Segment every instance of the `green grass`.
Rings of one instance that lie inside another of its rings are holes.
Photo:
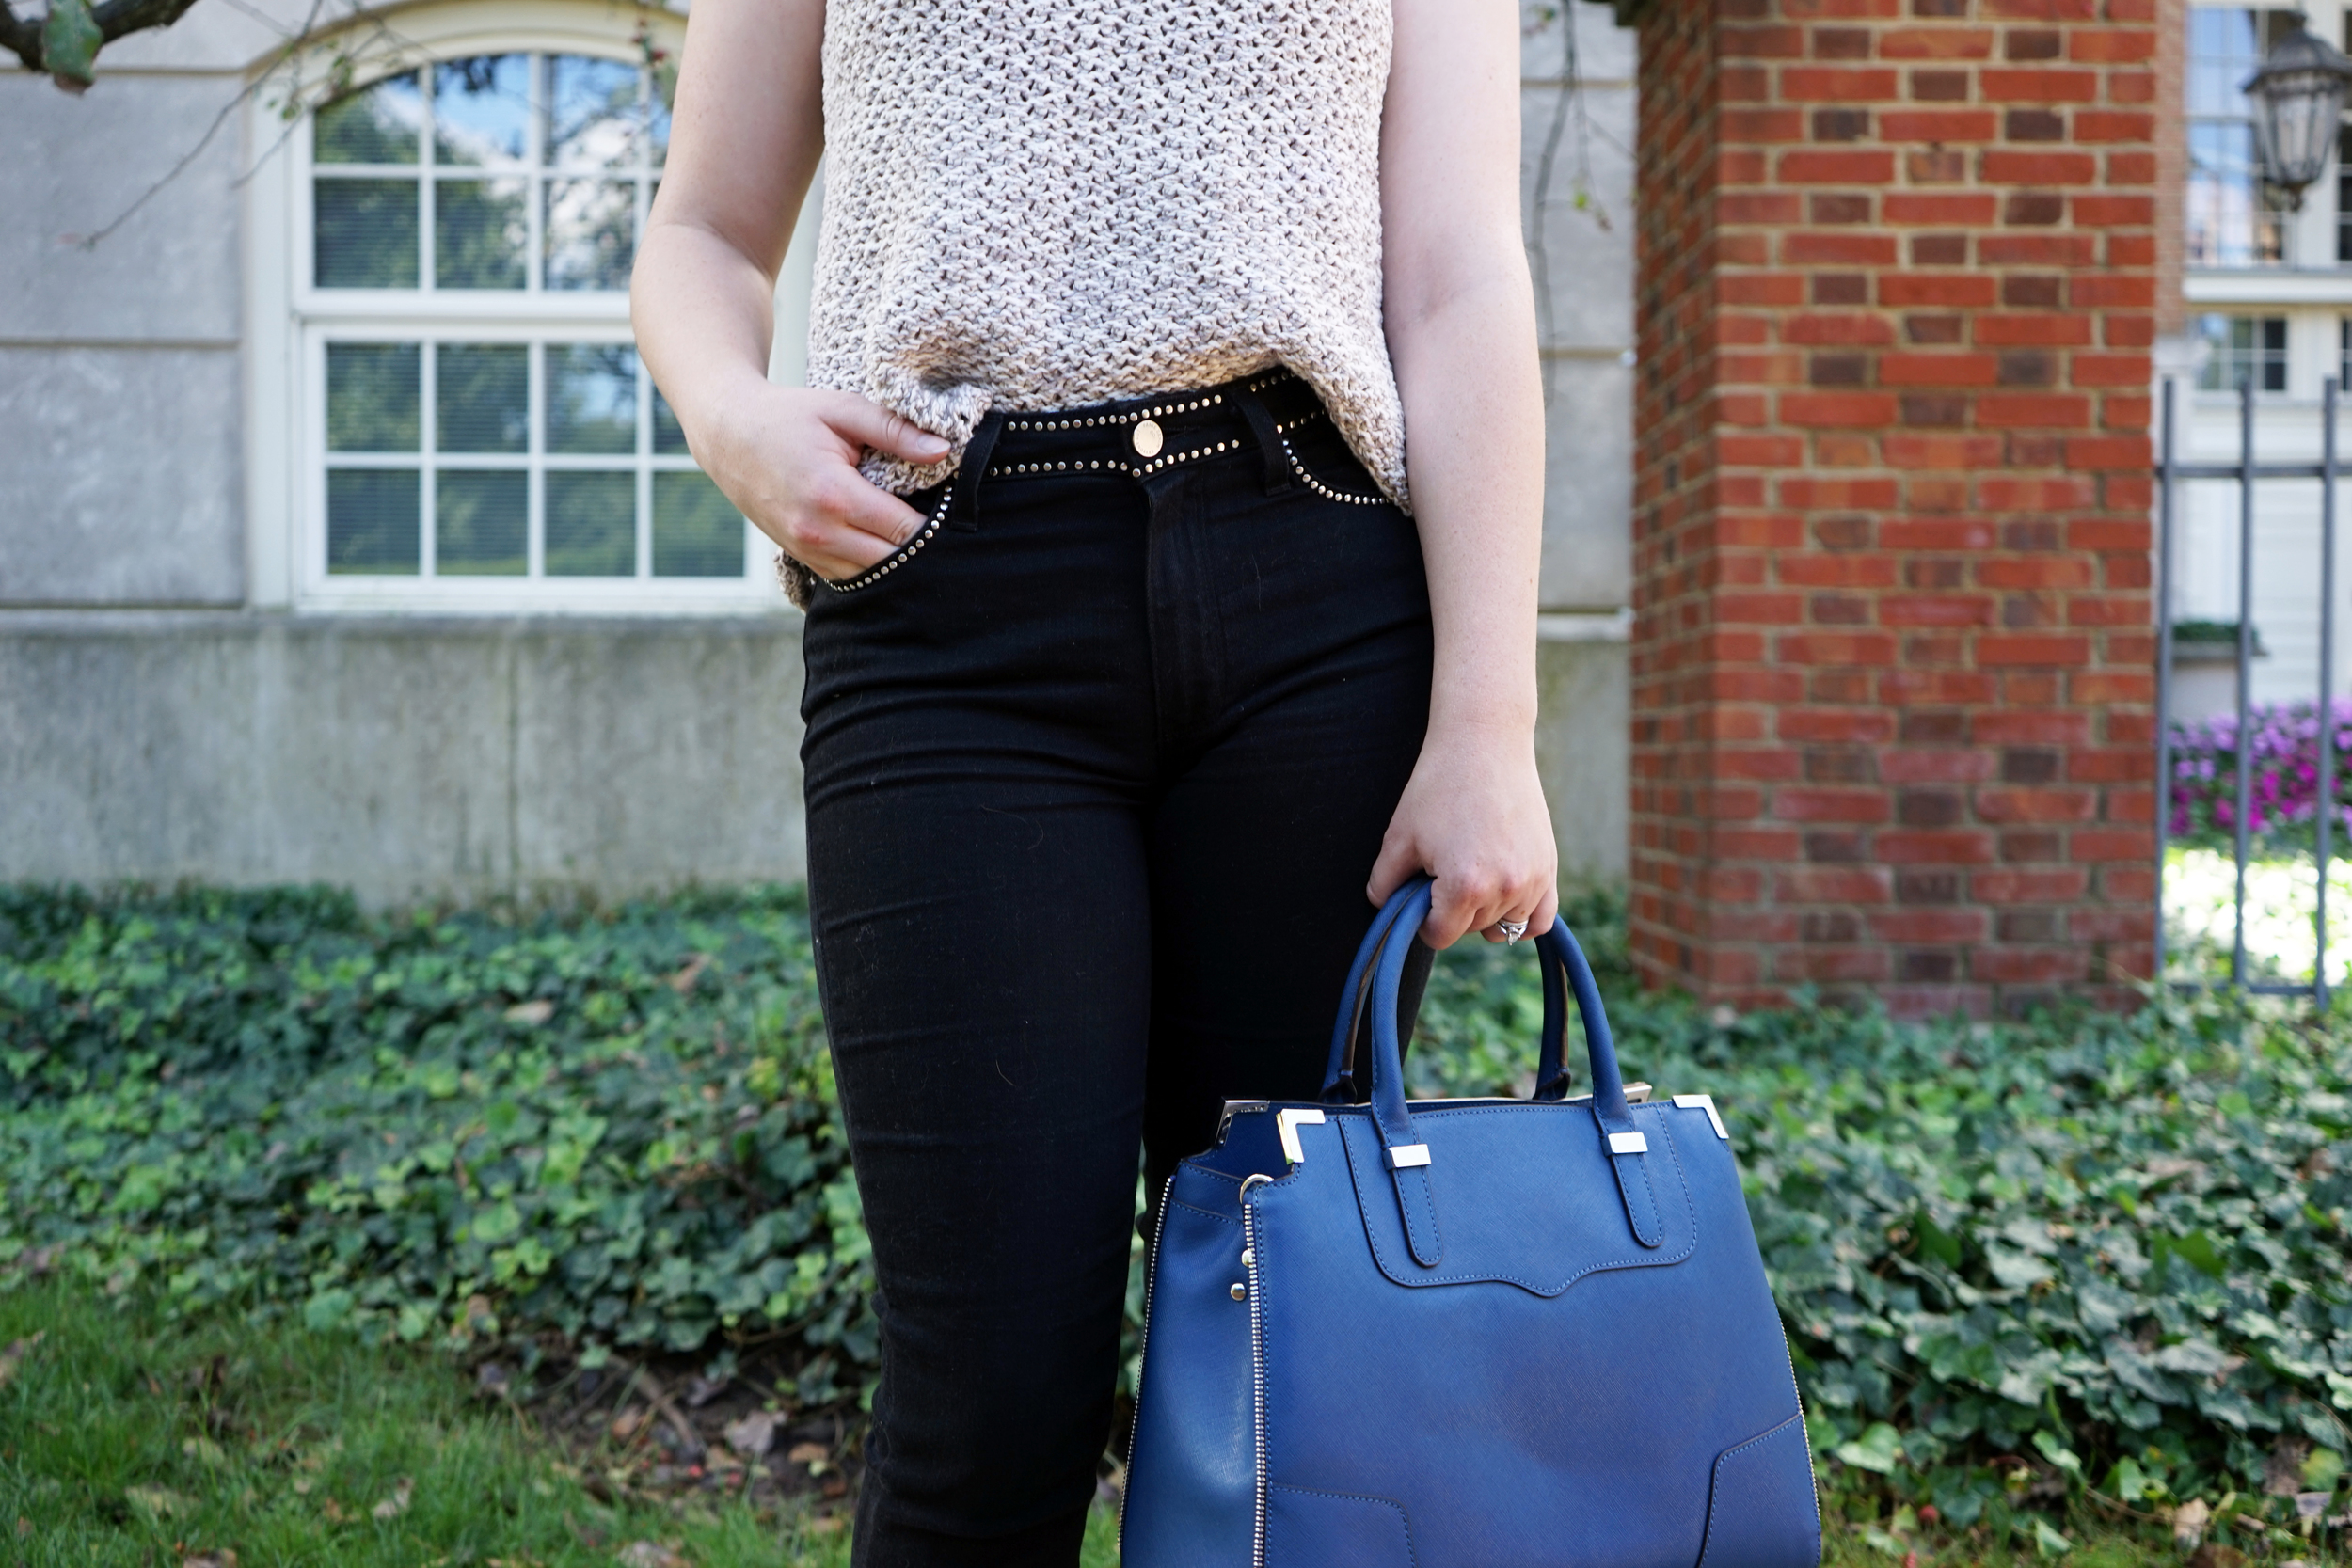
[[[33,1568],[175,1565],[231,1550],[239,1568],[331,1564],[335,1568],[420,1568],[436,1563],[611,1567],[637,1541],[668,1548],[694,1568],[791,1563],[825,1568],[847,1562],[846,1531],[817,1535],[804,1507],[762,1511],[742,1503],[599,1502],[564,1453],[508,1407],[474,1397],[458,1369],[442,1357],[218,1314],[177,1322],[79,1288],[43,1282],[0,1297],[0,1346],[40,1336],[0,1387],[0,1563]],[[1116,1563],[1111,1518],[1099,1511],[1089,1530],[1088,1567]],[[408,1506],[381,1520],[376,1506],[397,1498],[406,1481]]]
[[[847,1562],[846,1532],[814,1533],[805,1508],[763,1511],[741,1503],[603,1502],[588,1491],[570,1454],[504,1405],[474,1397],[457,1367],[442,1356],[218,1313],[177,1321],[54,1280],[0,1296],[0,1345],[40,1336],[0,1386],[0,1564],[28,1568],[176,1565],[233,1550],[237,1568],[484,1565],[612,1568],[634,1542],[654,1543],[693,1568],[836,1567]],[[1915,1527],[1907,1511],[1896,1519],[1826,1521],[1828,1568],[1894,1568],[1910,1548],[1919,1568],[2022,1568],[2053,1560],[2035,1547],[1981,1530],[1948,1536]],[[2161,1528],[2076,1514],[2068,1521],[2067,1568],[2173,1568],[2182,1560]],[[1100,1510],[1091,1520],[1083,1568],[1116,1564],[1114,1520]],[[375,1505],[396,1497],[406,1480],[409,1506],[386,1520],[373,1517]],[[2309,1548],[2300,1555],[2317,1565],[2334,1555]],[[2222,1555],[2198,1568],[2230,1568]]]

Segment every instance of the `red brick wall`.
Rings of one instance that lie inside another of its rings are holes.
[[[2146,973],[2150,962],[2153,656],[2147,429],[2156,270],[2155,0],[1656,0],[1642,19],[1632,859],[1634,953],[1648,979],[1737,1001],[1771,999],[1795,982],[1879,994],[1899,1011],[1991,1010]]]

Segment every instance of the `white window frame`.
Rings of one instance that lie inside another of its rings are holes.
[[[328,575],[326,553],[325,345],[328,341],[630,341],[626,294],[542,290],[535,276],[513,292],[328,290],[312,286],[310,125],[287,131],[272,107],[278,94],[264,90],[249,100],[247,135],[266,155],[247,186],[247,448],[250,600],[258,607],[329,613],[651,616],[794,615],[774,583],[772,544],[745,523],[745,571],[739,578],[635,578]],[[638,26],[675,59],[683,40],[683,16],[580,0],[446,0],[399,12],[393,38],[374,34],[358,84],[469,55],[528,53],[586,55],[634,63],[642,58]],[[793,386],[804,382],[807,308],[821,197],[812,189],[778,281],[771,380]],[[602,467],[634,466],[639,473],[641,569],[650,569],[646,505],[651,470],[692,465],[687,459],[611,455]],[[291,66],[294,85],[322,80],[332,64],[331,41]],[[534,499],[544,471],[564,460],[529,457]],[[652,419],[649,390],[638,399],[641,433]],[[425,514],[421,559],[430,559],[432,516]],[[532,569],[539,567],[540,535],[533,531]]]
[[[2352,303],[2352,261],[2337,261],[2337,170],[2332,163],[2325,175],[2306,191],[2301,211],[2284,216],[2283,255],[2279,262],[2245,267],[2185,266],[2184,287],[2189,304],[2203,310],[2243,314],[2254,309],[2297,305],[2340,308]],[[2348,0],[2309,0],[2298,7],[2285,2],[2249,6],[2242,1],[2191,0],[2170,24],[2181,28],[2180,48],[2187,49],[2189,9],[2303,9],[2312,34],[2340,43],[2344,40]],[[2160,123],[2169,114],[2176,127],[2185,123],[2186,105],[2177,99],[2159,112]],[[2185,243],[2185,211],[2180,209],[2181,239]]]

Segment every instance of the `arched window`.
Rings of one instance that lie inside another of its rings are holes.
[[[771,608],[777,596],[757,535],[694,464],[676,423],[633,351],[626,308],[630,268],[667,150],[668,79],[645,36],[459,52],[485,35],[480,24],[431,47],[404,39],[404,58],[314,111],[289,140],[290,409],[301,427],[291,488],[292,599],[317,608],[633,610]]]

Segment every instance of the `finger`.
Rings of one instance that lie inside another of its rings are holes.
[[[837,581],[856,576],[891,556],[924,525],[923,515],[898,498],[877,488],[845,465],[836,477],[811,486],[779,527],[763,527],[785,551],[828,579]]]
[[[1431,911],[1422,926],[1422,939],[1432,947],[1443,950],[1470,931],[1485,927],[1502,915],[1502,902],[1489,882],[1458,877],[1449,878],[1441,874],[1434,885]]]
[[[930,464],[944,460],[951,449],[948,441],[919,427],[902,416],[860,396],[846,394],[825,410],[826,420],[837,432],[861,446],[915,464]]]
[[[866,531],[835,523],[818,520],[801,522],[780,537],[769,531],[784,551],[825,578],[837,582],[856,576],[896,554],[896,548],[886,540]]]
[[[1420,855],[1416,846],[1409,836],[1392,834],[1386,838],[1373,868],[1366,889],[1368,898],[1375,906],[1384,906],[1389,898],[1408,878],[1421,869]]]
[[[829,489],[824,511],[829,520],[886,544],[885,554],[901,546],[922,530],[926,517],[902,499],[876,486],[851,469],[836,488]]]
[[[1487,941],[1508,943],[1540,935],[1549,929],[1557,909],[1556,878],[1538,882],[1532,878],[1505,897],[1505,908],[1481,931]],[[1505,923],[1518,923],[1524,927],[1517,937],[1502,928]]]

